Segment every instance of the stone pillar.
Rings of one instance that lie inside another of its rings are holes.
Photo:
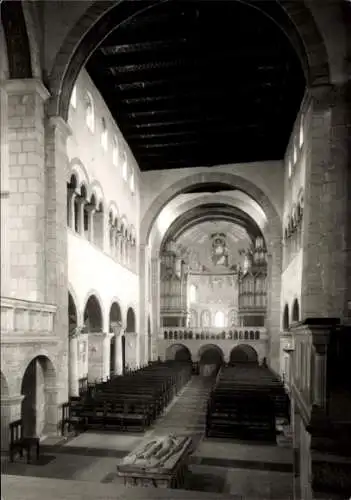
[[[275,372],[279,374],[280,362],[280,331],[281,289],[282,256],[281,241],[281,222],[278,216],[272,220],[270,220],[268,233],[266,237],[267,244],[270,252],[267,256],[267,307],[266,326],[269,333],[269,354],[268,361],[270,366]]]
[[[46,299],[48,303],[55,304],[57,308],[54,320],[54,334],[59,337],[59,343],[56,350],[56,366],[63,367],[57,373],[57,386],[59,390],[57,396],[58,404],[68,400],[68,368],[69,364],[68,355],[68,307],[67,244],[67,219],[66,214],[67,192],[67,186],[66,182],[68,169],[68,162],[66,146],[67,138],[71,132],[66,122],[59,117],[51,117],[46,124],[46,214],[45,264],[46,270]]]
[[[9,296],[11,288],[10,257],[9,235],[10,229],[9,225],[10,221],[9,216],[10,175],[9,170],[9,155],[8,151],[9,147],[8,136],[8,102],[6,88],[0,84],[0,121],[1,139],[0,144],[1,148],[0,153],[0,163],[1,183],[0,187],[1,205],[1,278],[1,296]],[[12,132],[16,137],[16,131]]]
[[[95,209],[96,208],[89,205],[87,206],[88,218],[88,240],[92,243],[94,243],[94,219]]]
[[[110,339],[112,335],[108,333],[101,333],[89,332],[89,348],[88,371],[88,381],[93,382],[102,380],[106,380],[109,375],[109,363],[110,343]]]
[[[74,232],[75,228],[75,201],[77,194],[74,190],[69,192],[68,201],[68,205],[67,209],[68,213],[68,225]]]
[[[140,301],[139,312],[139,335],[141,340],[145,345],[145,340],[147,336],[147,323],[149,307],[148,286],[148,257],[149,250],[147,245],[140,245],[139,250],[139,267],[138,271],[139,277],[139,295]],[[144,350],[147,358],[147,348]],[[139,361],[146,361],[143,359]]]
[[[14,421],[21,418],[21,404],[25,395],[19,394],[12,396],[6,395],[1,395],[1,451],[8,451],[9,449],[10,436],[9,431],[9,426],[10,422]]]
[[[351,268],[350,263],[351,234],[348,228],[350,209],[349,137],[350,117],[350,83],[343,85],[327,85],[310,88],[310,111],[307,117],[305,191],[302,246],[303,250],[302,290],[301,309],[302,318],[311,317],[335,317],[342,318],[348,315],[347,303],[351,298]]]
[[[79,396],[79,385],[78,362],[78,339],[77,335],[71,335],[69,341],[69,396],[74,397]]]
[[[43,431],[44,435],[56,435],[58,432],[59,413],[58,410],[58,395],[62,389],[56,386],[45,386],[44,390],[45,394],[45,425]]]
[[[115,349],[114,356],[114,373],[119,375],[122,374],[123,370],[122,361],[122,350],[121,337],[123,333],[123,330],[121,325],[112,325],[112,327],[113,333],[115,337],[114,348]]]
[[[80,197],[78,201],[78,225],[77,223],[78,228],[78,232],[81,236],[85,236],[84,225],[84,210],[86,202],[87,201]]]
[[[44,104],[50,94],[40,80],[34,79],[13,79],[2,83],[2,90],[1,105],[5,105],[1,112],[3,125],[7,122],[5,137],[1,128],[1,143],[8,141],[8,151],[5,145],[0,153],[5,154],[4,163],[1,159],[1,166],[5,168],[2,174],[5,178],[5,185],[0,189],[9,188],[11,195],[8,201],[1,204],[8,209],[8,223],[12,223],[12,227],[5,237],[6,245],[8,244],[10,273],[11,279],[9,284],[11,295],[21,299],[45,302],[45,269],[43,248],[45,244],[45,201],[46,190],[45,177]],[[10,185],[6,184],[6,178],[8,174]],[[7,111],[7,121],[3,111]],[[6,262],[4,272],[8,272]]]

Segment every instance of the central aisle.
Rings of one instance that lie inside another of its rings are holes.
[[[206,419],[207,403],[211,389],[215,382],[215,378],[209,377],[193,376],[187,384],[169,406],[163,415],[157,419],[151,430],[149,431],[148,435],[181,434],[188,434],[193,436],[194,445],[196,446],[205,433]]]

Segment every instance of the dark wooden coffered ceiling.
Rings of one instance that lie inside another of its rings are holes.
[[[287,37],[274,20],[275,12],[281,16],[281,7],[274,1],[256,0],[257,8],[244,1],[229,0],[175,1],[159,4],[119,26],[110,34],[93,54],[87,64],[88,72],[103,96],[142,170],[190,167],[279,159],[283,158],[288,139],[303,95],[305,83],[300,63]],[[116,9],[111,11],[111,16],[116,15],[116,27],[119,22]],[[270,17],[261,13],[267,7]]]

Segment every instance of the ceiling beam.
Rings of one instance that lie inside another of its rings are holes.
[[[171,39],[167,40],[159,40],[129,43],[127,44],[115,44],[103,46],[100,48],[100,52],[105,56],[113,56],[121,54],[128,54],[144,52],[148,52],[161,51],[179,47],[183,45],[188,43],[188,39],[185,36],[180,38]]]

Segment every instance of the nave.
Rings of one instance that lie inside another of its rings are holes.
[[[292,498],[292,451],[289,445],[255,440],[205,437],[208,418],[209,403],[220,383],[227,379],[225,372],[229,371],[242,381],[249,377],[257,384],[257,371],[262,367],[228,367],[213,376],[190,375],[189,367],[184,367],[184,363],[171,363],[172,369],[167,362],[155,367],[147,367],[124,376],[126,386],[139,385],[146,393],[145,379],[151,392],[153,388],[151,377],[159,377],[158,373],[166,374],[170,370],[181,375],[173,379],[177,392],[153,423],[141,433],[130,427],[129,431],[106,430],[91,417],[87,430],[76,435],[72,434],[61,439],[47,438],[41,445],[41,454],[38,461],[27,464],[24,459],[16,458],[14,463],[2,461],[2,473],[7,474],[4,478],[5,498],[14,499],[24,495],[28,486],[32,494],[40,491],[55,499],[55,489],[59,489],[61,496],[65,491],[65,499],[81,498],[77,492],[87,498],[157,498],[196,498],[192,495],[200,491],[205,494],[204,498],[284,499]],[[128,454],[143,442],[166,434],[186,434],[193,438],[188,470],[181,489],[164,490],[164,496],[154,488],[125,488],[121,479],[117,476],[116,466]],[[115,384],[114,396],[109,392],[109,401],[116,400],[117,389]],[[53,479],[50,484],[32,477]],[[113,387],[106,384],[103,393],[108,394],[106,387]],[[95,401],[99,391],[95,388]],[[110,497],[112,485],[115,493]],[[231,387],[228,396],[234,391]],[[22,476],[17,482],[16,476]]]

